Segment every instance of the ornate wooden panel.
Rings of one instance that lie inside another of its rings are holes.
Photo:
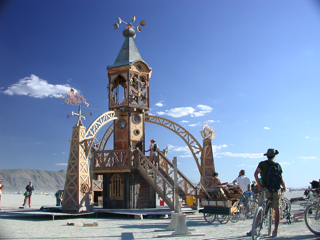
[[[121,170],[128,169],[128,170],[135,166],[133,155],[131,151],[132,150],[110,150],[106,151],[97,151],[94,153],[94,157],[93,172],[96,173],[100,172],[104,172],[107,170]]]

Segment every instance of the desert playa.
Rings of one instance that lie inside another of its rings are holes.
[[[210,225],[206,223],[201,213],[188,214],[186,218],[187,226],[191,231],[192,234],[205,234],[201,236],[185,236],[159,237],[165,235],[171,235],[173,231],[165,231],[170,222],[170,218],[148,217],[141,219],[136,219],[131,216],[117,215],[110,215],[72,218],[56,217],[54,222],[50,216],[38,216],[18,214],[12,212],[19,211],[39,210],[42,206],[55,206],[55,200],[54,195],[34,195],[32,199],[32,207],[23,210],[19,209],[23,202],[23,195],[11,194],[3,194],[0,215],[0,239],[79,239],[83,240],[88,239],[149,239],[155,238],[166,239],[252,239],[246,236],[246,232],[251,229],[252,219],[241,220],[236,223],[219,224],[217,221]],[[273,239],[320,239],[320,236],[316,236],[307,229],[307,228],[302,218],[289,224],[284,218],[280,224],[278,237]],[[291,198],[304,196],[302,191],[295,191],[293,192],[286,192],[285,196],[290,199]],[[292,204],[292,213],[302,212],[303,208],[298,201]],[[260,239],[271,239],[271,237],[265,235]],[[97,223],[96,226],[83,226],[83,224],[95,225],[92,223]],[[67,225],[72,222],[75,225]]]

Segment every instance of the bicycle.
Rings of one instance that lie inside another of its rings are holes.
[[[316,202],[308,206],[307,207],[305,211],[304,217],[305,223],[307,227],[310,231],[316,235],[320,235],[320,204],[319,200],[320,200],[318,197],[317,202]]]
[[[251,191],[245,191],[240,201],[239,207],[240,219],[245,220],[246,218],[250,218],[255,212],[258,206],[258,202],[257,197],[256,199]],[[244,199],[245,199],[248,198],[248,200],[246,206],[244,204]]]
[[[282,195],[280,198],[280,206],[279,204],[280,208],[281,218],[286,218],[289,224],[291,224],[291,204],[290,200]]]
[[[262,205],[258,207],[255,213],[252,226],[251,235],[253,240],[258,239],[259,239],[262,230],[264,226],[266,226],[268,231],[268,235],[272,234],[271,233],[272,217],[272,207],[271,209],[272,202],[272,198],[268,198],[268,199],[265,198],[265,194],[267,190],[268,189],[264,188],[260,190],[263,195],[263,201]]]

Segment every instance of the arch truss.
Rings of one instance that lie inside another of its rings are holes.
[[[172,131],[180,137],[186,143],[190,150],[194,158],[201,176],[202,174],[202,169],[197,155],[202,153],[203,149],[197,140],[184,128],[178,124],[174,122],[164,118],[155,116],[146,115],[145,122],[153,123],[164,127]],[[102,126],[111,121],[118,118],[114,111],[109,111],[99,117],[91,124],[86,133],[87,138],[94,138],[95,136]],[[104,135],[101,141],[99,146],[99,150],[103,150],[110,137],[114,130],[114,124],[112,123],[107,130]]]
[[[145,122],[148,122],[156,124],[164,127],[172,131],[176,134],[181,138],[182,138],[189,148],[194,158],[199,170],[199,171],[202,176],[201,165],[198,158],[196,154],[202,153],[202,147],[199,143],[186,129],[174,122],[164,118],[155,116],[146,115]]]
[[[106,124],[113,120],[118,119],[118,117],[115,111],[109,111],[102,114],[94,120],[88,128],[85,134],[86,143],[86,147],[87,151],[86,152],[87,156],[88,156],[92,143],[97,134],[102,127]]]

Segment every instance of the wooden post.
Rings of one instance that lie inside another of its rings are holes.
[[[179,213],[179,200],[178,189],[178,185],[177,168],[177,157],[175,157],[173,158],[174,174],[174,211],[175,213]]]

